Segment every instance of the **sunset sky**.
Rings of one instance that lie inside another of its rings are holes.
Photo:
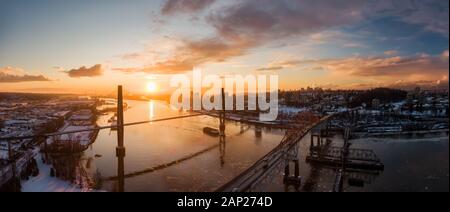
[[[370,88],[382,86],[401,87],[412,85],[448,85],[449,55],[449,0],[190,0],[0,0],[0,91],[107,94],[113,92],[116,85],[123,84],[130,93],[145,93],[150,84],[157,85],[160,92],[168,91],[168,80],[172,74],[189,72],[194,67],[202,68],[205,72],[223,75],[236,74],[279,74],[281,89],[297,89],[301,87],[316,86],[335,89],[344,88]]]

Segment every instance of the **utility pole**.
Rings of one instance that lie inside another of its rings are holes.
[[[117,113],[117,129],[118,141],[118,145],[116,148],[116,155],[118,159],[118,191],[120,192],[124,192],[125,181],[124,176],[124,160],[126,153],[126,151],[124,145],[124,125],[123,104],[123,93],[122,86],[118,86],[118,92]]]

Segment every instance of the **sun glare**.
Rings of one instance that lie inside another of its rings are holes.
[[[157,84],[153,82],[148,82],[147,85],[147,92],[152,93],[153,93],[157,92],[158,88]]]

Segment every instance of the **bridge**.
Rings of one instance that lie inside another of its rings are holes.
[[[285,172],[285,177],[284,179],[285,183],[292,184],[298,186],[302,183],[300,181],[298,162],[298,152],[299,148],[298,145],[301,139],[303,139],[312,129],[334,117],[333,115],[322,117],[316,114],[308,113],[299,113],[295,119],[298,125],[294,128],[288,130],[279,145],[249,168],[238,176],[221,187],[216,191],[221,192],[249,192],[256,191],[259,185],[265,182],[274,171],[278,170],[284,166]],[[290,176],[290,163],[295,162],[295,172],[294,176]]]
[[[324,116],[310,112],[301,112],[289,122],[291,127],[287,129],[286,133],[280,144],[245,171],[235,178],[216,190],[222,192],[246,192],[257,191],[262,188],[261,185],[271,180],[273,174],[278,170],[284,170],[284,184],[293,186],[297,188],[301,186],[301,179],[299,171],[299,144],[302,139],[317,127],[325,125],[326,135],[332,127],[331,120],[342,115],[347,115],[353,113],[353,111],[345,111],[345,112]],[[124,171],[124,159],[126,156],[126,151],[124,143],[124,128],[130,126],[180,119],[184,119],[199,116],[204,116],[205,114],[199,113],[182,116],[139,122],[131,123],[124,123],[123,110],[123,101],[122,86],[118,86],[117,115],[117,124],[112,126],[106,126],[89,129],[66,132],[59,132],[41,135],[17,137],[0,138],[0,141],[7,142],[10,157],[8,160],[9,166],[1,166],[5,168],[0,171],[0,178],[4,182],[10,179],[16,179],[19,174],[17,171],[18,166],[23,166],[23,161],[12,155],[17,155],[18,153],[12,151],[11,142],[19,140],[41,138],[45,138],[67,134],[98,130],[113,129],[117,129],[117,141],[116,154],[118,163],[117,176],[109,177],[103,180],[118,180],[118,191],[123,193],[126,178],[132,177],[157,171],[180,163],[200,155],[215,148],[220,148],[221,156],[225,149],[225,110],[219,111],[220,129],[220,140],[219,144],[168,163],[144,170],[126,174]],[[335,148],[324,148],[323,141],[320,135],[311,134],[311,153],[307,161],[336,166],[344,166],[344,164],[352,164],[352,161],[361,161],[369,155],[369,159],[373,158],[373,161],[365,161],[371,163],[380,161],[376,157],[362,150],[348,150],[348,146],[341,149]],[[294,164],[294,174],[291,174],[291,164]],[[335,124],[339,128],[343,128],[342,123]],[[222,98],[225,98],[224,91],[222,91]],[[355,121],[353,117],[348,120]],[[339,173],[345,172],[343,168]],[[317,137],[317,143],[313,138]]]
[[[298,114],[294,119],[295,124],[293,128],[289,129],[279,145],[249,168],[238,176],[216,190],[219,192],[251,192],[264,191],[264,184],[270,183],[274,176],[284,170],[283,184],[288,187],[293,186],[297,191],[302,184],[299,169],[299,145],[301,140],[311,133],[310,153],[306,158],[306,162],[316,165],[329,167],[336,170],[336,182],[333,191],[339,192],[343,191],[342,184],[343,186],[344,175],[348,175],[355,176],[355,173],[363,170],[376,171],[384,170],[384,166],[381,161],[372,150],[358,149],[354,149],[350,148],[349,138],[351,132],[350,128],[357,122],[357,112],[358,108],[326,116],[307,112]],[[342,123],[334,124],[339,129],[336,131],[342,131],[345,142],[343,147],[335,147],[331,146],[331,141],[324,142],[324,137],[326,138],[332,130],[332,121],[337,120]],[[294,173],[291,175],[291,164],[294,163]],[[343,119],[348,121],[341,122]]]
[[[123,89],[121,85],[118,89],[117,114],[118,118],[116,125],[96,127],[87,129],[68,131],[43,134],[22,136],[6,137],[0,138],[0,144],[7,142],[6,143],[6,148],[2,147],[5,145],[0,145],[0,150],[6,150],[7,154],[7,160],[0,160],[0,188],[5,184],[12,182],[12,190],[18,191],[20,180],[17,179],[20,175],[20,170],[24,169],[37,153],[28,149],[20,151],[15,151],[13,148],[13,142],[18,141],[37,139],[44,139],[52,137],[77,133],[88,132],[110,129],[116,129],[118,133],[117,141],[116,154],[118,161],[118,176],[112,178],[119,180],[119,186],[118,191],[124,191],[124,181],[125,177],[124,168],[124,159],[126,155],[126,151],[124,143],[124,128],[126,127],[151,123],[163,122],[172,120],[185,119],[205,115],[201,113],[197,113],[173,117],[130,123],[124,123],[123,108],[124,103],[123,100]],[[175,164],[201,154],[204,152],[199,152],[183,159],[175,161]],[[161,165],[159,169],[169,167],[167,165]]]

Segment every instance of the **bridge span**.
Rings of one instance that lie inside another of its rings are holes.
[[[289,175],[290,162],[298,162],[298,145],[301,139],[305,137],[312,129],[334,117],[336,114],[323,117],[310,113],[302,113],[297,116],[296,119],[298,126],[288,130],[285,135],[280,144],[270,152],[241,174],[218,189],[217,192],[249,192],[256,191],[259,185],[266,180],[270,180],[270,175],[276,170],[284,168],[287,175],[285,175],[285,183],[296,184],[294,185],[299,186],[300,182],[299,176],[298,163],[296,164],[294,177]]]

